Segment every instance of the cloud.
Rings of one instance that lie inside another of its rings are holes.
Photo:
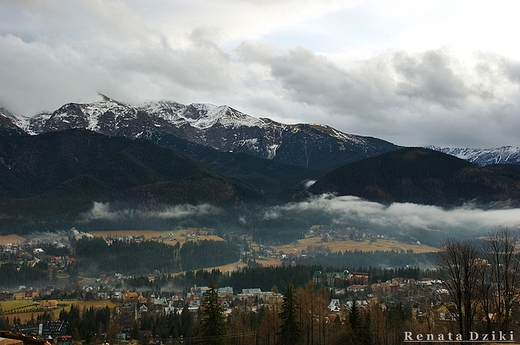
[[[156,219],[165,220],[169,219],[176,220],[188,218],[194,218],[202,216],[214,215],[218,215],[222,213],[222,210],[214,206],[207,204],[196,205],[182,204],[183,205],[166,206],[159,210],[150,211],[139,209],[120,209],[112,207],[109,203],[94,202],[91,210],[87,213],[83,215],[83,220],[88,222],[94,220],[120,221],[126,219]]]
[[[520,120],[514,118],[518,104],[518,64],[499,56],[482,53],[476,54],[470,59],[464,61],[453,55],[449,49],[443,48],[416,53],[392,50],[386,50],[368,59],[356,59],[322,55],[303,47],[285,50],[266,44],[244,42],[237,49],[237,53],[245,63],[268,67],[264,80],[270,80],[270,84],[282,89],[274,92],[284,95],[285,101],[309,106],[313,110],[300,114],[310,123],[321,117],[321,123],[326,123],[350,133],[360,134],[367,133],[404,145],[423,145],[427,142],[448,142],[452,145],[492,145],[496,137],[489,136],[489,132],[501,133],[501,140],[517,146],[517,140],[509,129],[513,128],[520,129]],[[356,131],[347,129],[356,127]]]
[[[399,237],[414,238],[424,243],[435,245],[447,237],[474,238],[498,229],[507,228],[515,232],[520,230],[520,209],[511,208],[503,204],[489,205],[485,208],[469,204],[457,208],[445,209],[434,206],[406,203],[396,203],[385,205],[369,201],[353,196],[337,196],[328,194],[311,197],[304,201],[266,207],[258,206],[251,210],[242,209],[226,210],[208,204],[196,205],[165,205],[154,210],[122,208],[106,203],[95,202],[91,210],[82,216],[82,222],[86,224],[98,221],[107,221],[116,226],[122,226],[130,224],[152,224],[171,227],[174,222],[178,226],[193,224],[222,228],[228,230],[238,227],[243,230],[252,229],[260,233],[265,230],[282,234],[286,230],[299,232],[308,230],[312,225],[321,224],[336,227],[355,227],[362,230]]]
[[[515,46],[504,38],[503,32],[517,32],[510,5],[499,2],[490,8],[481,4],[470,7],[446,2],[413,4],[403,0],[390,5],[380,1],[291,0],[287,1],[254,0],[244,1],[227,0],[218,2],[207,0],[176,2],[131,0],[127,1],[88,0],[16,1],[0,2],[0,105],[18,115],[30,116],[42,110],[53,110],[68,102],[88,102],[96,100],[98,91],[129,104],[136,104],[148,100],[167,99],[183,103],[202,102],[230,105],[256,117],[269,117],[284,123],[306,122],[327,124],[349,133],[379,137],[401,145],[422,145],[492,147],[506,145],[518,146],[519,117],[520,55]],[[494,21],[482,26],[481,18]]]
[[[468,91],[463,79],[461,75],[457,73],[451,65],[453,62],[449,55],[442,51],[427,51],[419,57],[412,57],[407,54],[398,53],[394,55],[394,62],[395,70],[403,80],[397,84],[396,94],[405,96],[411,98],[419,98],[432,103],[441,105],[446,108],[459,107],[462,100],[467,97]]]
[[[318,221],[328,220],[329,224],[346,225],[359,224],[376,229],[385,229],[389,232],[406,231],[412,229],[419,229],[433,231],[441,231],[444,236],[455,235],[457,232],[476,235],[500,228],[508,228],[514,230],[520,230],[520,210],[509,208],[482,209],[469,205],[448,210],[433,206],[405,203],[394,203],[388,206],[368,201],[352,196],[335,196],[328,194],[313,197],[306,201],[268,208],[261,214],[265,221],[295,218],[314,219]]]
[[[281,51],[270,45],[244,42],[236,50],[244,61],[269,66],[271,77],[280,82],[295,101],[326,107],[334,111],[359,114],[374,111],[380,112],[395,109],[441,107],[448,109],[462,106],[461,102],[471,96],[482,101],[488,101],[500,86],[506,87],[504,76],[494,75],[493,80],[501,84],[494,85],[472,75],[475,71],[457,59],[444,49],[433,50],[414,54],[410,54],[403,51],[385,51],[370,59],[338,62],[326,56],[318,54],[307,48],[302,47]],[[503,70],[510,66],[509,78],[515,78],[515,65],[511,64],[504,66]],[[479,60],[480,66],[489,64],[485,56],[481,55]]]

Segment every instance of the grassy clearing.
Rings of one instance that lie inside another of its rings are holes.
[[[230,263],[225,265],[202,268],[200,269],[208,272],[214,270],[214,269],[218,270],[222,272],[231,272],[236,271],[248,265],[241,261],[236,261],[238,262]],[[186,271],[183,271],[171,274],[173,276],[175,276],[186,273]]]
[[[181,230],[158,231],[156,230],[118,230],[96,231],[91,231],[90,234],[97,237],[105,237],[109,235],[125,237],[134,236],[134,237],[143,235],[146,240],[151,240],[160,241],[166,244],[174,245],[179,241],[181,245],[185,243],[188,235],[196,234],[199,231],[205,232],[204,229],[188,228]],[[23,237],[18,235],[10,234],[12,235],[0,235],[0,245],[6,245],[10,243],[15,244],[22,244],[27,240]],[[215,235],[211,235],[198,235],[195,237],[190,237],[190,239],[204,240],[223,241],[221,237]]]
[[[0,302],[4,312],[4,316],[8,316],[11,321],[15,317],[20,319],[22,323],[28,322],[32,319],[36,319],[38,315],[45,314],[39,307],[39,302],[28,300],[24,300],[20,301],[16,300],[14,301],[6,301]],[[104,308],[108,306],[111,309],[118,306],[110,300],[85,301],[77,300],[58,300],[58,308],[54,309],[49,309],[44,312],[51,315],[52,320],[57,320],[59,317],[59,313],[64,309],[69,312],[71,305],[76,305],[80,310],[87,309],[91,307],[98,308]],[[23,306],[22,302],[26,302],[28,311],[17,313],[8,313],[13,307],[18,305]]]
[[[366,252],[383,251],[406,251],[411,250],[415,253],[437,252],[439,249],[431,246],[416,244],[408,244],[393,240],[378,240],[373,242],[367,241],[357,242],[359,241],[345,241],[321,242],[321,238],[317,237],[307,237],[307,238],[299,240],[292,244],[279,246],[273,246],[276,252],[282,251],[289,254],[294,253],[301,253],[302,250],[308,251],[309,248],[314,246],[328,248],[333,252],[344,251],[362,251]]]
[[[12,310],[16,310],[29,308],[29,309],[34,307],[35,308],[39,305],[38,303],[31,300],[10,300],[8,301],[4,301],[0,302],[0,306],[2,307],[3,313],[7,313],[11,311]]]
[[[10,243],[13,244],[21,244],[25,242],[25,238],[22,237],[18,235],[10,234],[12,235],[1,235],[0,238],[0,245],[6,245]]]
[[[220,237],[215,235],[196,235],[196,237],[190,237],[200,231],[205,232],[201,229],[189,228],[182,230],[156,231],[157,230],[119,230],[97,231],[91,231],[90,234],[97,237],[118,236],[122,237],[139,236],[143,236],[145,240],[149,240],[158,241],[170,245],[174,245],[179,242],[181,246],[185,243],[187,239],[222,241],[224,240]]]

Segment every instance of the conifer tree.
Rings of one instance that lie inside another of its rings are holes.
[[[298,343],[302,337],[302,333],[297,318],[297,312],[298,306],[295,298],[293,285],[289,284],[286,289],[283,299],[282,310],[279,316],[282,322],[280,329],[277,345],[293,345]]]
[[[352,300],[352,305],[349,311],[349,321],[351,328],[354,332],[358,331],[361,327],[362,321],[361,322],[361,317],[359,313],[359,309],[356,300]]]
[[[226,324],[223,315],[223,309],[218,302],[218,293],[212,281],[208,289],[205,293],[203,301],[203,305],[204,309],[201,324],[201,336],[204,337],[204,343],[212,345],[220,345],[225,343],[224,338],[226,331]]]

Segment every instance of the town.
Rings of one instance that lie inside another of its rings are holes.
[[[228,344],[276,344],[282,336],[283,316],[289,291],[296,304],[295,311],[302,343],[340,343],[356,334],[360,344],[402,344],[405,334],[420,334],[441,333],[457,329],[461,314],[452,298],[450,287],[436,269],[423,269],[416,267],[359,267],[338,269],[317,265],[301,265],[302,260],[309,260],[315,255],[333,255],[328,244],[340,241],[364,242],[368,246],[376,246],[378,241],[390,240],[348,229],[351,237],[336,239],[345,235],[315,226],[302,241],[308,249],[289,252],[280,248],[300,248],[296,242],[287,247],[259,245],[242,236],[230,236],[239,252],[233,259],[227,272],[216,267],[174,272],[166,272],[156,268],[143,275],[107,271],[86,277],[81,262],[80,248],[104,242],[107,248],[120,245],[141,245],[152,242],[173,250],[168,256],[184,255],[180,250],[185,246],[208,241],[207,236],[213,236],[211,243],[224,243],[224,238],[214,242],[216,235],[212,231],[190,230],[159,237],[132,234],[122,235],[106,234],[102,238],[77,232],[69,241],[53,240],[49,242],[39,240],[16,244],[8,243],[0,247],[2,285],[0,295],[0,329],[4,330],[0,337],[17,340],[30,336],[37,340],[58,344],[77,342],[85,344],[126,343],[155,344],[204,343],[204,321],[208,316],[208,308],[217,308],[226,328],[221,337]],[[394,255],[412,255],[406,244],[392,242]],[[503,325],[497,312],[488,314],[488,324],[495,328]],[[478,327],[485,327],[485,318],[477,320],[476,312],[473,319]],[[276,265],[264,266],[257,264],[269,260],[280,260]],[[319,244],[307,245],[305,239],[320,238]],[[508,332],[517,323],[511,318],[508,322]],[[519,303],[514,299],[511,308]],[[215,296],[210,305],[209,296]]]

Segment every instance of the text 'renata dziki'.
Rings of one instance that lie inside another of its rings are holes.
[[[404,334],[404,342],[411,342],[415,343],[420,342],[434,342],[467,341],[490,341],[499,342],[510,343],[514,342],[514,336],[513,331],[507,332],[499,331],[497,332],[493,331],[490,333],[480,333],[471,331],[468,335],[468,339],[464,339],[463,335],[458,333],[440,333],[436,334],[432,333],[418,333],[414,334],[413,332],[405,331]]]

